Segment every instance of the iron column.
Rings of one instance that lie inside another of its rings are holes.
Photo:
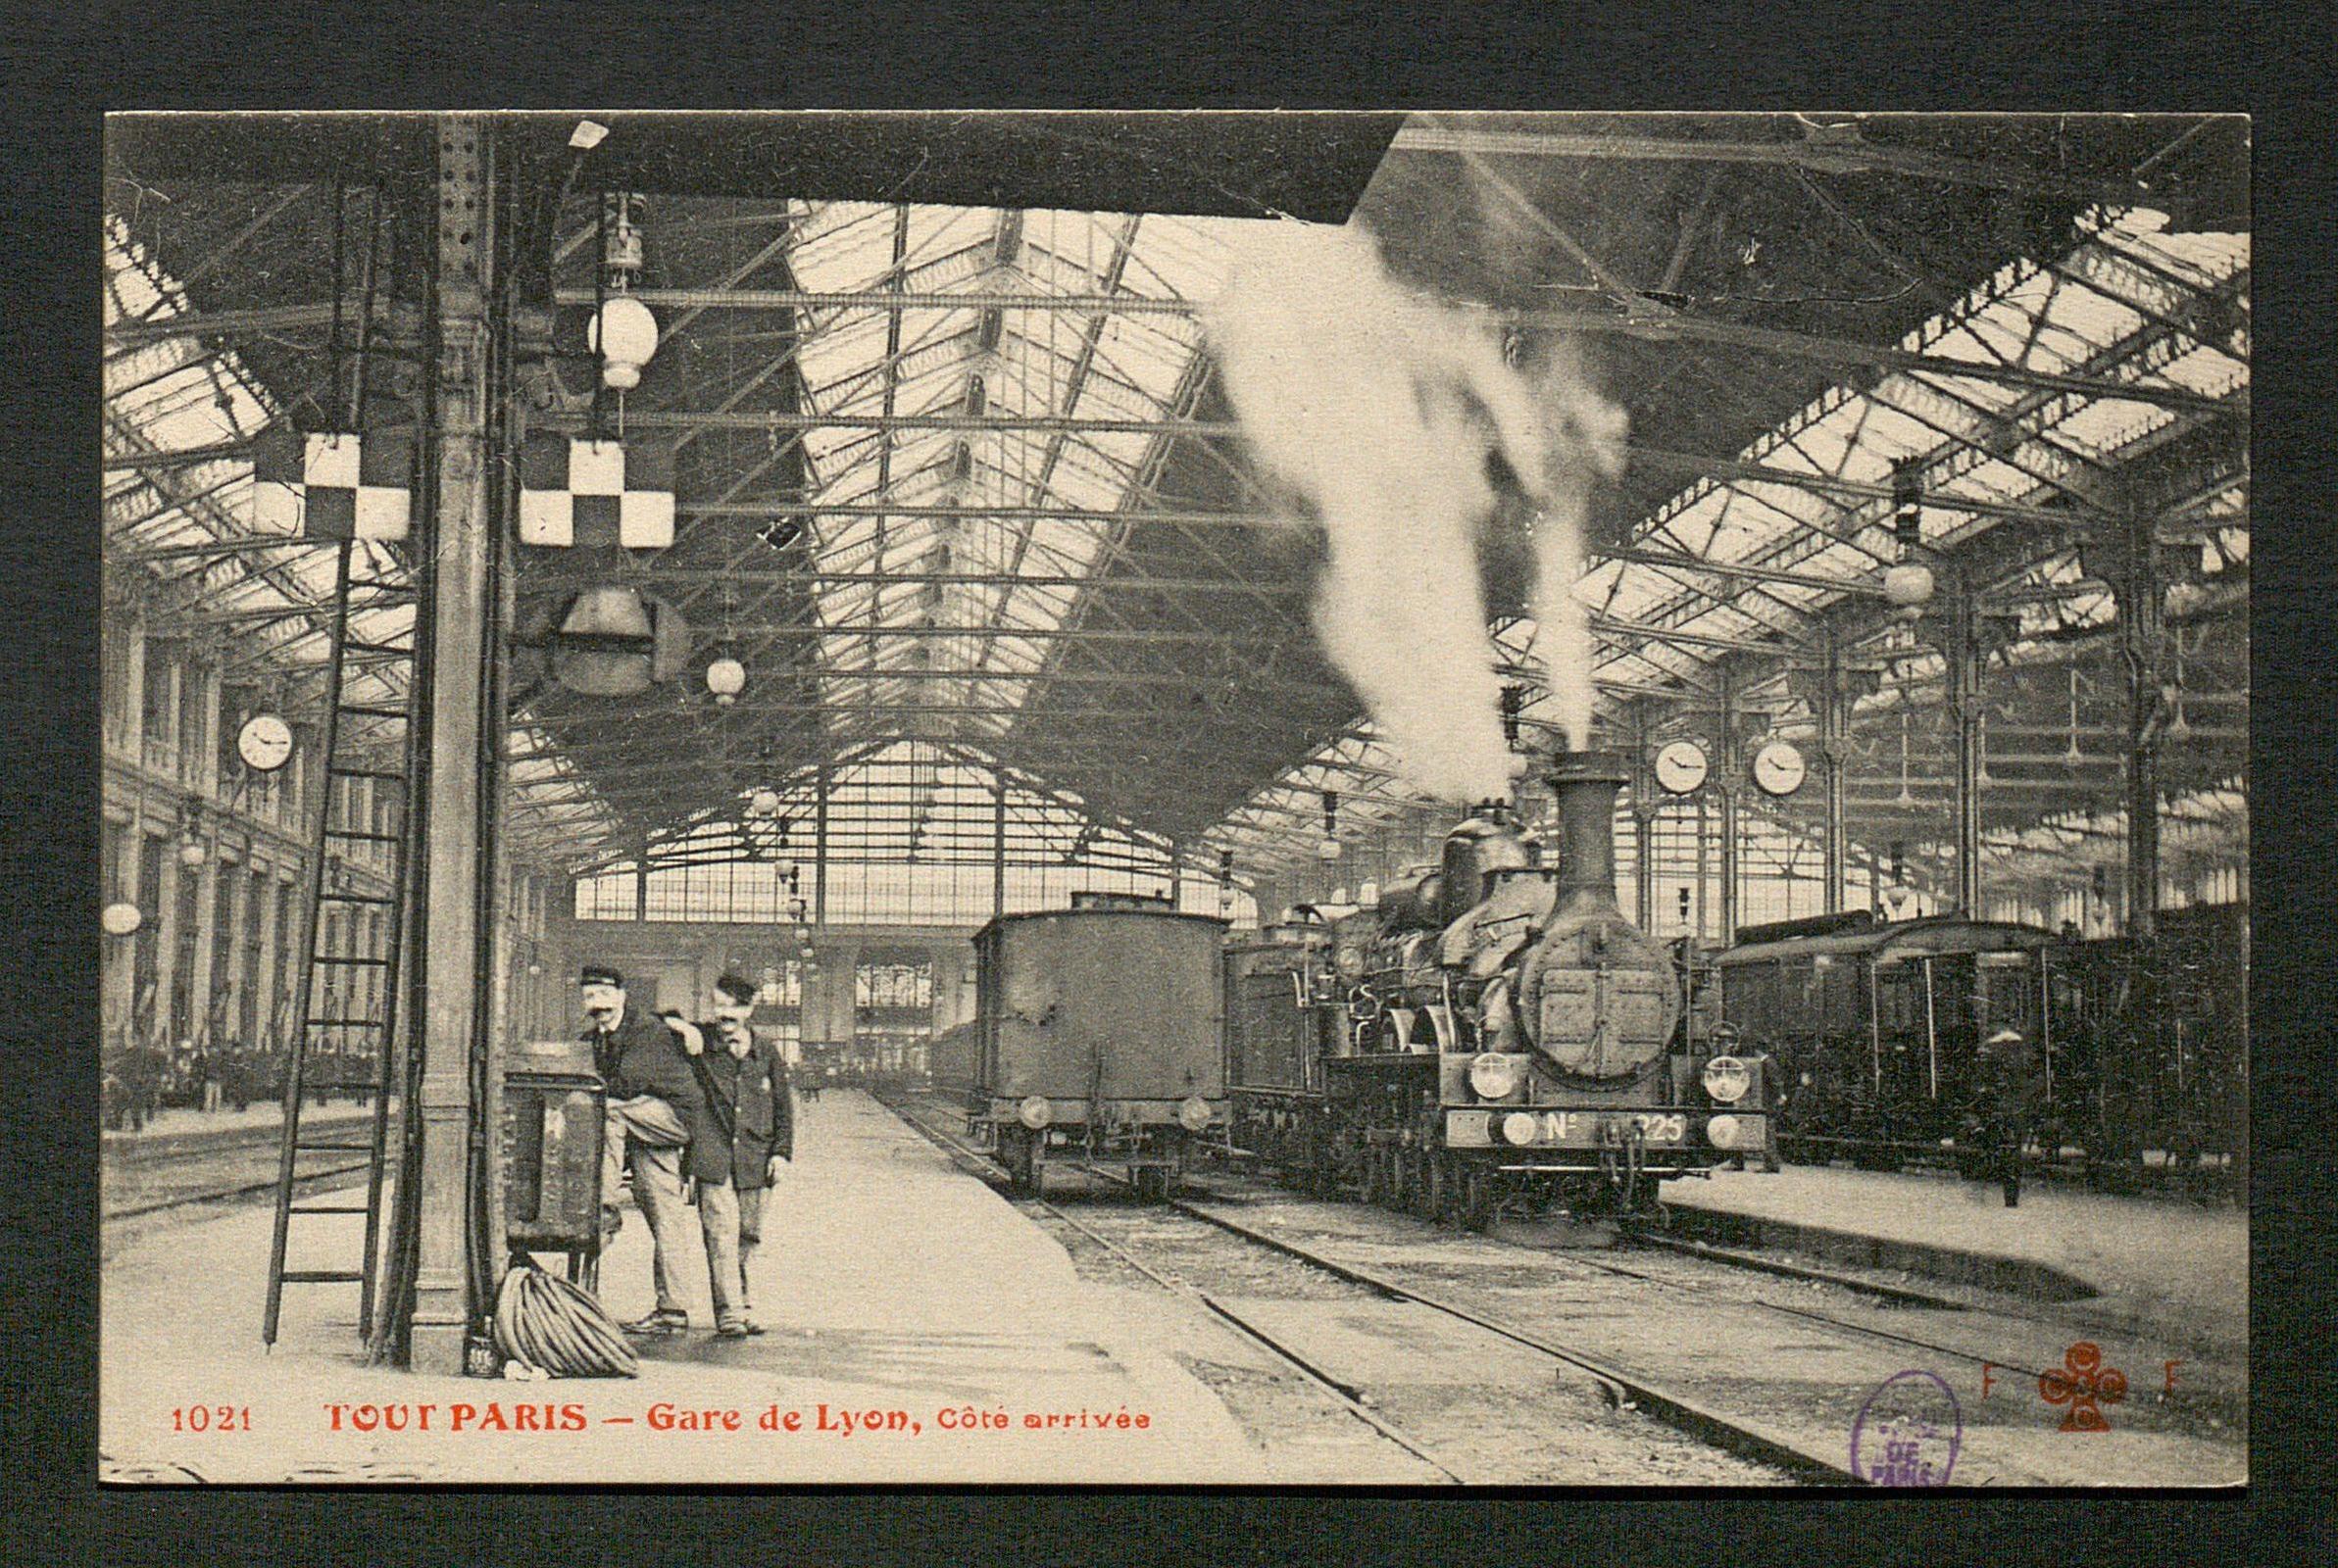
[[[1848,710],[1839,639],[1831,625],[1824,631],[1819,709],[1820,751],[1826,778],[1824,840],[1824,913],[1835,914],[1843,910],[1848,856],[1845,791],[1848,755],[1847,730]]]
[[[422,832],[424,881],[416,913],[422,1062],[419,1107],[422,1123],[420,1241],[411,1336],[411,1366],[418,1372],[451,1376],[463,1370],[465,1336],[482,1302],[473,1299],[470,1266],[473,1058],[483,1045],[484,985],[481,866],[497,823],[487,724],[489,656],[504,632],[489,571],[496,519],[491,505],[487,446],[494,214],[491,131],[482,115],[448,115],[438,121],[435,251],[430,316],[434,344],[430,455],[432,474],[422,608],[429,650]]]

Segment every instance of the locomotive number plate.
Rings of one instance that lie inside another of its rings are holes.
[[[1455,1147],[1516,1146],[1521,1143],[1515,1133],[1531,1131],[1523,1143],[1528,1147],[1599,1148],[1609,1141],[1611,1124],[1617,1139],[1634,1132],[1649,1146],[1679,1146],[1688,1140],[1691,1118],[1684,1112],[1630,1112],[1588,1110],[1528,1110],[1513,1111],[1456,1110],[1448,1112],[1447,1139]],[[1510,1123],[1512,1117],[1521,1118],[1515,1129]]]

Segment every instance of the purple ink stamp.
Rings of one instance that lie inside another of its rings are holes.
[[[1862,1480],[1877,1486],[1915,1487],[1947,1485],[1963,1440],[1961,1408],[1948,1383],[1931,1371],[1904,1370],[1884,1382],[1866,1398],[1853,1426],[1850,1448],[1851,1470]]]

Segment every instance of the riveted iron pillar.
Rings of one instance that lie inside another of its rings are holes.
[[[446,1376],[463,1371],[465,1340],[493,1282],[475,1278],[472,1228],[481,1211],[476,1180],[496,1162],[474,1159],[476,1057],[495,1046],[484,1019],[489,994],[485,949],[494,891],[483,873],[499,822],[492,753],[501,738],[489,728],[494,653],[505,631],[493,571],[497,522],[488,458],[494,297],[494,163],[490,124],[482,115],[448,115],[439,119],[431,311],[432,361],[429,509],[418,636],[429,646],[422,811],[423,879],[415,916],[420,1029],[421,1205],[409,1360],[414,1371]]]
[[[1839,639],[1831,626],[1825,630],[1817,715],[1821,756],[1825,777],[1823,866],[1824,888],[1823,913],[1834,914],[1843,910],[1848,860],[1846,807],[1846,778],[1849,711]]]

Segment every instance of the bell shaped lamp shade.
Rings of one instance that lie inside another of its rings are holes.
[[[746,682],[746,674],[743,664],[734,658],[724,656],[711,662],[706,672],[705,679],[708,690],[721,706],[729,706],[743,690]]]
[[[630,390],[639,384],[643,370],[659,347],[659,327],[649,308],[627,294],[609,296],[588,328],[588,345],[603,356],[602,382],[615,390]]]

